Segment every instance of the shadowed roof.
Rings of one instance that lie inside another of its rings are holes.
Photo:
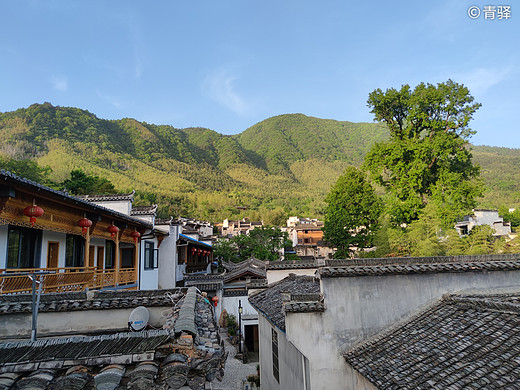
[[[520,380],[520,291],[514,294],[478,295],[454,295],[446,296],[432,305],[419,311],[408,318],[371,339],[354,347],[344,355],[347,362],[380,389],[460,389],[464,388],[477,389],[493,389],[516,388]]]

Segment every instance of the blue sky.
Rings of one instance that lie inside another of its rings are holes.
[[[150,1],[110,0],[3,0],[0,4],[0,113],[46,101],[56,105],[83,108],[106,120],[127,117],[156,124],[168,124],[178,128],[193,126],[207,127],[224,134],[235,134],[271,116],[287,113],[301,113],[315,117],[370,123],[373,119],[366,105],[368,94],[373,90],[423,82],[436,83],[450,79],[466,85],[482,107],[475,116],[471,127],[477,131],[472,143],[511,147],[520,147],[517,115],[520,111],[520,11],[511,0],[461,1],[328,1],[160,0]],[[484,19],[484,12],[477,20],[468,17],[468,8],[473,5],[483,11],[484,5],[511,6],[511,19]]]

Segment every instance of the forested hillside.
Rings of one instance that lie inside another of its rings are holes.
[[[282,115],[267,119],[234,136],[226,136],[209,129],[199,128],[178,129],[171,126],[147,124],[133,119],[109,120],[100,119],[93,114],[77,108],[57,107],[44,103],[0,115],[0,156],[13,159],[31,159],[43,167],[49,166],[52,170],[48,178],[53,182],[60,182],[68,178],[72,169],[80,169],[89,174],[107,178],[120,191],[137,190],[137,203],[159,203],[161,215],[186,215],[215,221],[246,216],[256,219],[262,218],[269,223],[280,223],[289,214],[312,216],[320,215],[324,207],[324,199],[331,186],[348,165],[359,166],[371,145],[387,136],[386,128],[378,124],[344,122],[314,118],[299,114]],[[482,207],[496,207],[505,204],[512,207],[520,205],[520,189],[517,168],[520,162],[520,150],[475,146],[474,156],[482,167],[482,176],[489,189],[482,200]]]

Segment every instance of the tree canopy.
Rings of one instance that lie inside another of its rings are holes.
[[[481,195],[483,189],[479,179],[479,167],[473,163],[468,141],[475,132],[467,126],[480,105],[476,103],[465,86],[449,80],[436,85],[420,83],[413,91],[407,84],[399,90],[392,88],[385,91],[378,89],[369,94],[368,104],[376,120],[386,124],[390,132],[390,139],[375,144],[365,158],[364,167],[370,172],[372,179],[387,189],[387,210],[394,224],[408,224],[417,219],[421,211],[429,201],[436,203],[439,207],[443,224],[447,225],[475,206],[477,197]]]
[[[64,189],[75,195],[84,195],[93,194],[97,195],[115,193],[115,189],[113,185],[108,179],[95,176],[88,175],[81,170],[72,170],[70,174],[70,178],[62,182],[60,186]]]
[[[337,249],[334,257],[339,258],[350,257],[350,251],[352,247],[364,248],[372,246],[372,241],[381,209],[381,203],[372,186],[367,182],[363,173],[355,167],[348,167],[333,186],[325,200],[327,204],[324,226],[324,239]]]
[[[245,235],[238,235],[228,239],[219,240],[214,246],[214,256],[221,261],[236,262],[240,262],[248,259],[252,257],[262,260],[281,260],[281,249],[292,245],[288,240],[288,232],[282,232],[280,228],[276,227],[263,226],[254,229]]]

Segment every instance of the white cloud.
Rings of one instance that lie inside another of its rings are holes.
[[[68,81],[66,77],[61,77],[53,76],[51,79],[51,84],[52,82],[53,89],[63,92],[67,91],[68,87]]]
[[[219,69],[206,76],[202,84],[202,94],[214,100],[223,105],[240,116],[244,116],[250,114],[252,108],[240,94],[236,90],[236,82],[239,78],[227,69]]]
[[[451,75],[450,78],[457,82],[462,83],[467,86],[475,97],[484,95],[492,88],[510,78],[514,72],[512,67],[494,68],[486,68],[482,67],[465,72],[457,73]]]
[[[120,100],[112,96],[105,95],[100,92],[99,89],[96,89],[96,92],[99,97],[103,100],[107,102],[118,109],[122,107]]]

